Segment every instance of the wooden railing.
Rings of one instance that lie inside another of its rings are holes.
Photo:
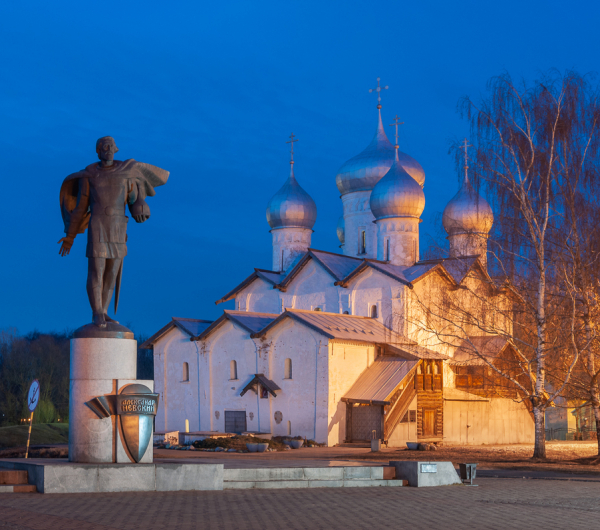
[[[414,376],[407,382],[404,390],[397,400],[393,407],[385,417],[384,424],[384,439],[387,440],[395,428],[407,411],[410,404],[416,395],[417,391],[413,380]]]

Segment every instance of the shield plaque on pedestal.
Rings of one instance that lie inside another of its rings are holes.
[[[152,434],[153,420],[157,410],[159,395],[153,393],[146,385],[136,384],[131,384],[124,387],[116,397],[117,399],[116,411],[120,419],[122,436],[124,447],[132,459],[137,463],[142,459],[150,443]]]

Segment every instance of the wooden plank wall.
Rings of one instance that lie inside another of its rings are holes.
[[[417,393],[417,437],[429,439],[442,439],[444,426],[443,415],[443,386],[442,365],[442,361],[421,361],[420,369],[415,377],[415,386]],[[436,411],[434,433],[433,435],[424,436],[423,429],[423,411],[427,409],[432,409]]]

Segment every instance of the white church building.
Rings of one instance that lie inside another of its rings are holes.
[[[376,134],[365,150],[342,165],[336,179],[344,210],[337,227],[342,254],[313,249],[310,243],[318,208],[295,178],[293,158],[289,177],[267,204],[267,220],[271,230],[273,258],[271,270],[253,269],[250,275],[216,302],[235,301],[235,310],[227,310],[215,321],[174,318],[141,346],[153,349],[155,389],[160,395],[155,431],[184,431],[188,421],[190,432],[252,432],[305,437],[330,446],[378,438],[398,447],[409,441],[460,443],[520,443],[534,440],[534,423],[529,409],[514,394],[489,391],[486,377],[490,368],[471,352],[474,343],[492,360],[503,357],[513,346],[505,335],[484,334],[477,325],[460,341],[441,343],[423,322],[430,317],[422,302],[436,292],[462,293],[461,287],[483,284],[489,297],[505,297],[487,274],[487,236],[494,220],[490,205],[474,191],[467,177],[444,211],[443,221],[450,243],[450,255],[427,261],[419,260],[419,223],[425,204],[425,172],[419,163],[390,143],[384,131],[379,103]]]

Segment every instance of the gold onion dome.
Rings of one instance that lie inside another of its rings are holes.
[[[387,138],[383,126],[381,116],[381,110],[379,110],[378,125],[374,138],[364,151],[344,163],[336,176],[336,184],[341,195],[359,191],[372,190],[378,182],[388,171],[394,162],[394,147]],[[423,188],[425,180],[425,173],[422,167],[415,159],[404,153],[398,151],[398,159],[400,164],[409,175]]]
[[[342,246],[343,245],[345,244],[345,220],[343,215],[339,218],[337,226],[337,236]]]
[[[469,181],[468,176],[465,174],[461,187],[457,194],[451,199],[444,210],[442,221],[444,228],[449,235],[468,233],[488,234],[492,227],[493,223],[493,212],[488,202],[478,194]]]
[[[374,188],[370,198],[370,208],[376,220],[399,217],[408,217],[419,218],[425,208],[425,196],[422,188],[417,182],[403,167],[397,155],[390,169]]]
[[[305,190],[300,186],[295,177],[292,163],[291,169],[289,177],[283,186],[271,199],[268,204],[266,212],[267,220],[271,228],[274,229],[293,227],[312,229],[315,223],[317,215],[317,210],[315,202]]]

